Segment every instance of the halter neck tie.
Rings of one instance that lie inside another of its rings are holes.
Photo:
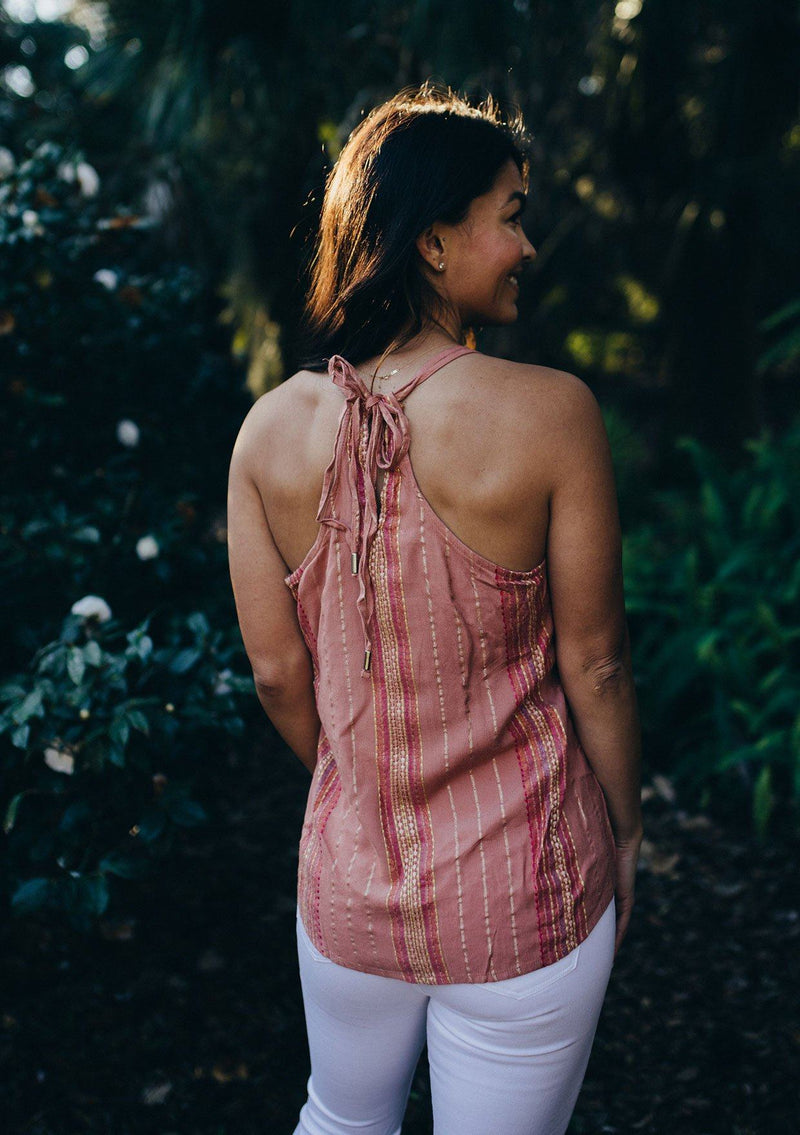
[[[348,361],[336,354],[329,359],[328,372],[332,380],[345,394],[346,402],[336,439],[331,472],[316,518],[318,522],[342,531],[351,555],[351,571],[359,580],[357,604],[364,635],[364,658],[362,675],[367,676],[371,666],[372,645],[370,629],[374,608],[374,594],[369,572],[369,554],[377,531],[379,519],[376,483],[379,471],[390,472],[396,469],[408,452],[410,444],[409,422],[400,401],[437,368],[471,349],[457,345],[439,355],[403,387],[386,394],[370,392]],[[351,507],[350,524],[335,515],[334,504],[342,476],[347,486]]]

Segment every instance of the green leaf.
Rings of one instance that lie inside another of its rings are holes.
[[[3,829],[7,835],[11,831],[15,823],[20,801],[27,794],[33,790],[29,789],[25,789],[16,794],[11,800],[6,811],[4,820]]]
[[[150,726],[148,721],[144,714],[139,710],[133,709],[129,709],[125,711],[125,715],[131,726],[146,735],[149,735]]]
[[[76,686],[80,685],[84,677],[86,666],[82,650],[77,647],[72,647],[69,652],[67,662],[67,671],[70,678]]]
[[[719,640],[722,636],[720,630],[716,629],[712,629],[701,636],[696,645],[696,653],[698,660],[706,664],[716,662],[718,658],[716,647]]]
[[[30,728],[29,724],[25,723],[13,731],[11,735],[12,744],[17,748],[22,749],[26,749],[29,741]]]
[[[149,864],[140,856],[135,856],[117,852],[113,852],[103,857],[98,866],[102,872],[115,875],[122,878],[135,879],[144,877],[149,872]]]
[[[767,700],[764,708],[766,717],[778,716],[779,711],[784,709],[792,711],[800,702],[800,689],[792,686],[791,682],[787,681],[787,685],[776,690],[772,697]]]
[[[112,742],[109,746],[107,753],[108,760],[117,767],[122,768],[126,767],[125,750],[118,745]]]
[[[64,812],[58,825],[59,830],[66,833],[70,832],[80,826],[83,822],[91,817],[92,811],[90,804],[87,800],[78,800],[71,804]]]
[[[100,667],[103,660],[102,650],[96,640],[90,640],[83,648],[83,657],[86,664],[96,667]]]
[[[38,877],[27,880],[21,884],[12,895],[11,900],[12,907],[21,914],[34,912],[46,907],[49,903],[52,892],[51,879],[44,877]]]
[[[767,764],[762,769],[756,781],[753,798],[753,818],[756,831],[759,839],[763,839],[766,833],[774,803],[772,790],[771,769]]]
[[[74,530],[71,535],[73,539],[79,542],[94,544],[99,544],[101,537],[99,530],[95,526],[87,525]]]
[[[787,322],[793,318],[800,315],[800,297],[791,301],[762,320],[758,325],[759,331],[768,331],[773,329],[782,323]]]
[[[165,806],[170,817],[175,823],[181,826],[190,827],[196,826],[208,820],[207,812],[200,803],[183,796],[176,796],[165,801]]]
[[[148,616],[140,625],[126,635],[126,640],[130,645],[135,646],[146,632],[149,626],[150,616]]]
[[[703,511],[706,520],[717,529],[724,530],[727,526],[727,514],[726,507],[720,494],[714,485],[708,482],[704,482],[701,487],[701,499]]]
[[[146,661],[151,655],[153,648],[153,643],[151,638],[147,635],[143,635],[136,645],[138,655],[142,661]]]
[[[200,650],[193,648],[187,648],[178,652],[174,657],[170,663],[169,668],[174,674],[181,674],[186,672],[201,658],[202,654]]]
[[[93,875],[81,875],[74,880],[76,887],[76,893],[74,897],[74,904],[77,909],[90,915],[98,916],[104,913],[108,906],[109,900],[108,882],[102,873]]]
[[[23,701],[12,713],[13,720],[18,724],[24,724],[30,717],[35,716],[44,717],[43,695],[42,688],[38,686],[28,694]]]
[[[164,830],[167,818],[163,808],[155,805],[148,805],[143,812],[137,823],[137,838],[147,843],[152,842],[160,836]]]
[[[753,553],[748,549],[740,549],[735,551],[723,561],[717,572],[717,578],[719,582],[724,582],[736,575],[743,569],[745,569],[753,564]]]
[[[0,700],[4,701],[17,700],[24,698],[27,690],[14,679],[0,686]]]
[[[113,743],[123,751],[128,742],[130,731],[130,723],[128,717],[124,712],[116,716],[112,722],[110,730],[110,735]]]
[[[208,621],[205,615],[201,611],[191,613],[187,620],[188,627],[197,635],[203,636],[208,634],[210,629]]]
[[[745,744],[726,751],[717,759],[716,766],[717,771],[723,771],[741,762],[745,762],[757,758],[760,754],[754,744]]]

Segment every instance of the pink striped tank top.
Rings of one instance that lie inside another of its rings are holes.
[[[472,983],[504,980],[556,962],[587,938],[613,896],[614,843],[603,793],[578,741],[555,667],[553,627],[544,561],[528,572],[496,565],[466,546],[440,519],[419,489],[409,457],[410,436],[402,401],[418,384],[469,349],[457,345],[435,356],[411,381],[393,393],[372,394],[340,355],[329,359],[329,375],[345,396],[332,459],[324,475],[317,538],[302,563],[286,579],[311,656],[321,731],[300,839],[297,900],[302,923],[318,951],[341,966],[422,984]],[[378,469],[386,472],[378,500]]]

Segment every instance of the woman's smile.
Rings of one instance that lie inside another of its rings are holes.
[[[536,251],[526,237],[521,220],[526,197],[521,176],[515,163],[509,160],[501,169],[489,191],[473,201],[465,222],[440,228],[443,251],[442,261],[447,266],[439,286],[458,313],[463,326],[511,323],[517,318],[516,300],[520,293],[520,277],[525,264],[535,257]]]

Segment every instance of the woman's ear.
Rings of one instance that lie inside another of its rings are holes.
[[[432,271],[442,271],[438,266],[442,263],[444,252],[444,243],[435,225],[427,229],[416,238],[416,247],[423,260]]]

